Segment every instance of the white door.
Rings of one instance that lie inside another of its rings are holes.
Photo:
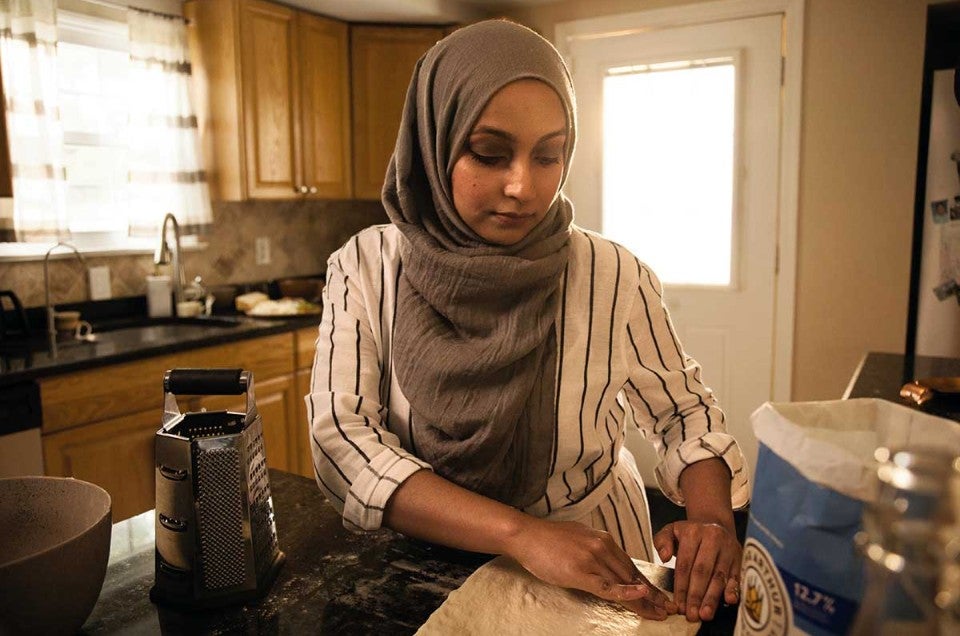
[[[782,15],[770,15],[572,41],[568,50],[579,104],[579,143],[567,189],[576,207],[576,221],[583,227],[599,231],[627,247],[661,277],[669,310],[686,351],[702,364],[704,383],[714,390],[725,412],[728,428],[743,446],[751,471],[756,462],[757,443],[749,423],[750,413],[772,396],[777,248]],[[653,484],[653,450],[637,436],[627,438],[648,484]]]

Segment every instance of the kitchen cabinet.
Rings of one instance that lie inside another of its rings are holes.
[[[360,199],[380,199],[386,169],[395,145],[407,89],[416,63],[425,51],[448,33],[449,29],[441,27],[419,27],[358,25],[351,27],[351,67],[353,111],[353,151],[354,197]]]
[[[347,198],[351,196],[351,169],[349,39],[348,24],[261,0],[190,0],[184,4],[184,13],[190,22],[188,33],[193,68],[198,122],[213,198],[223,200],[314,198]]]
[[[162,377],[167,369],[178,367],[238,367],[254,372],[256,403],[263,419],[264,439],[269,467],[296,472],[299,464],[301,426],[296,401],[300,399],[294,374],[294,333],[284,333],[226,344],[200,348],[41,379],[42,441],[46,475],[71,476],[98,484],[111,494],[115,521],[149,510],[154,506],[154,435],[161,425],[163,400]],[[245,410],[245,403],[236,396],[183,396],[178,400],[181,411],[197,411],[203,408]]]

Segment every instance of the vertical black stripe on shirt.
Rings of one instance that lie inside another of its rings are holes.
[[[709,408],[704,401],[701,394],[693,391],[690,387],[686,371],[682,373],[684,380],[684,386],[687,392],[698,400],[699,406],[703,409],[707,422],[707,430],[709,433],[712,429],[712,418],[710,414]],[[672,341],[680,366],[685,369],[686,363],[679,341],[672,327],[671,322],[667,316],[666,312],[664,312],[664,322]],[[658,293],[652,279],[649,269],[643,268],[646,272],[651,287],[662,301],[662,295]],[[654,328],[651,322],[650,326],[651,336],[654,332]],[[646,306],[646,299],[641,287],[641,295],[644,296],[644,302]],[[638,260],[637,267],[641,267]],[[660,361],[663,362],[662,356]]]
[[[594,309],[596,255],[593,240],[586,234],[590,247],[590,283],[587,337],[584,360],[583,387],[581,395],[579,414],[579,437],[580,447],[578,455],[573,464],[575,466],[580,463],[584,453],[584,420],[583,416],[589,377],[589,367]],[[567,471],[563,471],[563,479],[568,489],[567,499],[572,501],[572,487],[567,478]]]
[[[706,388],[706,387],[702,379],[701,368],[698,364],[694,372],[694,379],[700,384]],[[721,425],[725,425],[725,416],[724,412],[722,408],[718,408],[719,413],[720,417],[720,421]],[[716,404],[716,400],[714,403]]]
[[[312,439],[314,443],[330,464],[340,475],[343,480],[350,486],[352,486],[352,482],[346,475],[336,462],[326,451],[315,436],[311,435]]]
[[[616,506],[611,495],[607,493],[607,500],[609,501],[614,517],[617,527],[617,531],[620,538],[620,544],[621,548],[625,551],[627,549],[621,524],[618,513],[617,514]]]
[[[657,418],[653,411],[651,406],[647,400],[643,396],[641,392],[637,386],[633,383],[632,379],[628,378],[627,383],[633,390],[636,394],[637,398],[641,401],[646,408],[649,414],[651,420],[652,420],[656,423]]]
[[[383,341],[383,310],[385,295],[385,270],[384,247],[384,240],[382,228],[379,233],[379,246],[380,262],[379,271],[380,281],[379,308],[378,313],[380,328],[381,343]]]
[[[382,346],[383,354],[385,359],[392,360],[394,338],[396,327],[397,309],[399,297],[399,290],[400,278],[402,270],[402,261],[397,260],[397,271],[394,282],[393,305],[394,304],[390,327],[390,342],[389,347]],[[389,407],[392,394],[392,384],[393,364],[382,370],[386,381],[386,391],[381,390],[381,398],[383,403]],[[380,258],[384,258],[383,253]]]
[[[617,477],[625,496],[640,533],[645,555],[645,560],[651,561],[650,556],[647,546],[647,541],[644,532],[644,527],[640,519],[633,501],[630,497],[628,489],[622,480],[619,475]]]
[[[382,437],[377,427],[377,426],[371,424],[369,417],[363,414],[363,418],[366,426],[372,430],[375,434],[378,440],[378,442],[383,443]],[[353,414],[359,415],[364,398],[362,395],[358,395],[357,406]]]
[[[361,360],[361,338],[360,321],[356,319],[355,324],[356,345],[355,352],[356,357],[355,364],[356,371],[355,376],[355,394],[360,395]]]
[[[345,500],[337,494],[334,490],[330,488],[328,484],[324,481],[315,465],[314,470],[315,476],[317,480],[320,484],[328,493],[332,495],[341,502],[345,504]]]
[[[660,345],[655,333],[647,299],[642,285],[638,285],[638,290],[642,299],[647,320],[648,328],[659,360],[662,368],[666,370],[668,368],[665,363]],[[675,414],[679,414],[679,406],[673,397],[666,388],[666,384],[662,377],[655,373],[660,378],[664,388],[673,404]],[[680,414],[681,426],[681,439],[686,440],[686,425],[684,416]],[[638,279],[643,277],[639,261],[636,261],[638,270]]]
[[[346,433],[341,426],[336,412],[335,397],[334,393],[331,392],[331,413],[335,427],[343,439],[349,443],[361,456],[368,464],[370,460],[366,454]]]
[[[670,336],[673,341],[673,347],[677,353],[677,358],[680,362],[681,367],[686,368],[689,356],[685,356],[680,345],[680,338],[677,337],[677,333],[673,330],[673,326],[665,311],[664,316],[664,323]],[[703,400],[703,395],[691,389],[686,372],[683,375],[683,385],[687,390],[688,393],[696,397],[700,405],[707,420],[707,432],[713,431],[713,418],[710,414],[710,408]],[[650,272],[649,268],[644,267],[640,269],[646,272],[648,281],[653,292],[660,298],[662,304],[664,295],[657,291],[657,286],[653,284],[653,276]],[[653,325],[651,322],[650,329],[651,335],[653,332]],[[639,260],[636,267],[640,267]],[[686,439],[685,432],[682,438]]]
[[[647,299],[642,285],[638,285],[638,290],[643,301],[648,326],[652,340],[656,350],[662,368],[666,369],[668,368],[665,362],[658,339],[657,338],[654,329]],[[642,274],[639,261],[637,261],[638,273],[638,278],[642,278]]]
[[[614,441],[614,434],[610,432],[609,426],[612,413],[611,411],[604,419],[605,427],[610,444],[609,443],[610,453],[610,460],[608,465],[604,471],[606,475],[613,467],[615,463],[615,456],[617,451],[615,442]],[[616,422],[616,418],[614,416],[614,422]]]
[[[597,405],[594,418],[595,428],[600,419],[599,415],[606,393],[610,386],[612,373],[612,364],[615,316],[617,304],[620,278],[620,258],[619,249],[616,244],[612,244],[616,255],[616,271],[612,303],[610,310],[610,318],[607,363],[607,380],[601,392]]]
[[[552,476],[555,472],[558,454],[559,418],[560,404],[564,351],[567,286],[569,273],[569,262],[564,269],[560,303],[560,328],[557,340],[557,371],[555,393],[554,428],[553,435],[553,452],[548,476]],[[553,510],[548,491],[545,495],[548,514]]]
[[[638,364],[644,369],[655,376],[660,382],[664,393],[669,399],[673,407],[673,414],[679,417],[681,424],[682,439],[685,439],[685,424],[684,415],[679,412],[679,406],[668,389],[664,378],[648,367],[643,363],[637,347],[636,340],[632,332],[630,325],[627,328],[628,335],[636,357]]]
[[[336,310],[335,306],[331,302],[330,309],[331,326],[330,333],[329,366],[328,375],[328,390],[332,393],[333,389],[332,382],[333,375],[334,355],[335,346],[334,341],[335,322],[336,320],[335,316]]]

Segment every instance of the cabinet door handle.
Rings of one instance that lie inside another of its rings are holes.
[[[303,185],[301,185],[294,188],[295,192],[302,194],[307,194],[308,190],[307,186]]]
[[[315,186],[310,186],[309,189],[309,193],[311,194],[315,194],[318,192],[318,188]]]

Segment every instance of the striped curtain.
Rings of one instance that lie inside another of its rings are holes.
[[[176,216],[183,233],[204,235],[213,224],[208,185],[202,168],[197,121],[190,99],[190,68],[185,24],[183,18],[153,13],[130,8],[128,14],[131,65],[130,74],[129,169],[130,235],[158,236],[164,215],[170,211]]]
[[[57,34],[55,0],[0,0],[0,69],[2,73],[4,101],[13,184],[15,194],[12,210],[0,212],[0,241],[44,241],[65,238],[68,234],[66,206],[66,178],[63,161],[63,131],[59,116],[56,59]]]

